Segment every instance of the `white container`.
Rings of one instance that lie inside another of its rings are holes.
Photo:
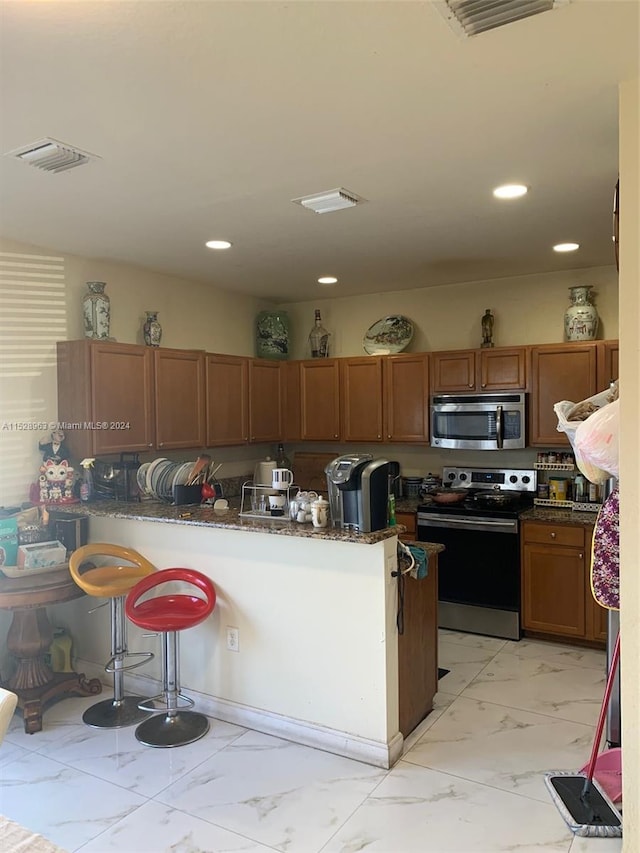
[[[328,526],[329,518],[329,502],[320,496],[311,503],[311,518],[313,526],[317,528],[325,528]]]

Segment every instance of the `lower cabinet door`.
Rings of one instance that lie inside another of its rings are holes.
[[[527,630],[574,637],[586,638],[586,612],[585,555],[582,549],[542,544],[525,543],[523,549],[523,587],[522,591],[523,607],[523,628]]]

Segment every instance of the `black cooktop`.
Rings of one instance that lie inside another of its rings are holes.
[[[463,502],[455,504],[440,504],[433,501],[418,504],[417,511],[431,514],[435,513],[456,516],[495,518],[516,518],[523,511],[533,506],[533,495],[524,493],[501,493],[509,498],[509,502],[502,506],[491,505],[490,501],[483,500],[482,496],[478,497],[478,492],[473,492]]]

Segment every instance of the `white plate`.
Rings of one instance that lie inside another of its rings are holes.
[[[146,474],[150,463],[143,463],[137,470],[136,474],[137,484],[141,493],[146,493],[147,489],[146,482]]]
[[[414,331],[413,325],[409,319],[401,315],[390,315],[374,323],[367,331],[363,340],[363,346],[366,352],[371,355],[378,355],[398,353],[404,350],[412,339]]]
[[[152,461],[147,469],[146,476],[146,490],[148,494],[154,495],[154,493],[152,477],[155,470],[160,463],[167,461],[165,457],[162,457]]]

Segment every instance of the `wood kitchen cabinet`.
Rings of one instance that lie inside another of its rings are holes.
[[[417,532],[417,516],[415,512],[396,512],[396,518],[397,524],[405,526],[407,530],[403,533],[399,534],[399,538],[403,541],[415,541]]]
[[[305,440],[336,440],[340,438],[340,371],[338,359],[317,359],[300,361],[301,438]]]
[[[398,598],[398,606],[402,608],[400,623],[404,630],[398,637],[399,728],[404,737],[408,736],[432,709],[438,681],[437,666],[438,633],[437,624],[438,577],[437,554],[432,554],[429,559],[427,576],[422,579],[415,579],[408,575],[398,582],[404,583],[404,595]]]
[[[427,443],[429,438],[429,390],[428,355],[424,353],[379,357],[366,357],[341,359],[341,438],[345,441],[358,441],[379,442],[386,441]]]
[[[383,359],[384,436],[387,441],[425,443],[429,442],[429,356],[424,353],[407,355],[388,356]]]
[[[205,361],[206,387],[206,447],[229,446],[248,443],[249,438],[249,422],[248,359],[244,357],[215,354],[207,354]]]
[[[154,362],[154,394],[156,446],[162,450],[202,447],[205,441],[205,352],[165,348],[157,348],[153,350]]]
[[[445,393],[468,392],[475,390],[476,384],[475,350],[445,351],[431,353],[431,387],[433,393]]]
[[[522,614],[523,630],[538,634],[577,639],[600,643],[606,640],[606,611],[594,601],[590,587],[590,569],[591,529],[577,525],[524,521],[522,536]]]
[[[557,431],[558,420],[553,408],[555,403],[564,400],[578,402],[598,392],[596,371],[597,359],[597,346],[595,342],[579,343],[535,346],[531,348],[531,391],[529,445],[534,446],[569,446],[569,440],[565,434]]]
[[[58,421],[71,425],[65,427],[66,441],[74,459],[123,452],[141,452],[149,450],[155,445],[154,388],[154,373],[153,352],[149,347],[88,340],[64,341],[57,344]]]
[[[345,441],[383,441],[383,361],[381,357],[340,358],[340,375],[341,438]]]
[[[527,349],[523,347],[475,349],[467,350],[436,352],[431,354],[431,380],[433,393],[456,393],[478,391],[485,392],[510,390],[519,391],[527,389]]]
[[[597,362],[597,385],[598,391],[606,390],[610,383],[619,379],[619,342],[616,340],[604,341],[598,343]]]
[[[250,359],[248,363],[249,373],[249,434],[251,443],[281,441],[282,429],[283,391],[282,374],[280,362],[261,359]]]

